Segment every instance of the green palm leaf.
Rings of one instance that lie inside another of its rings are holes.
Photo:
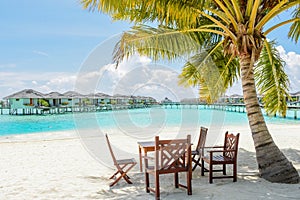
[[[288,91],[289,91],[289,80],[287,75],[284,70],[284,61],[280,57],[279,53],[275,47],[275,42],[269,42],[265,41],[265,45],[263,49],[258,63],[255,68],[255,77],[257,81],[257,86],[259,91],[263,96],[263,101],[266,112],[271,115],[275,115],[278,111],[281,115],[285,116],[287,107],[286,100],[288,98],[290,98]]]
[[[188,25],[190,28],[197,24],[197,22],[199,15],[199,11],[202,10],[203,6],[209,4],[211,1],[199,0],[137,0],[80,0],[84,8],[88,8],[91,10],[97,10],[111,15],[114,19],[121,20],[129,20],[136,23],[147,22],[157,22],[164,25],[182,26]]]
[[[132,55],[138,52],[141,55],[150,56],[153,60],[166,59],[171,61],[179,58],[183,58],[191,56],[200,51],[200,49],[211,43],[211,41],[215,41],[220,40],[221,37],[213,33],[201,33],[196,29],[187,29],[185,30],[173,29],[163,26],[159,26],[158,28],[154,28],[146,25],[137,25],[132,28],[132,30],[124,33],[121,39],[115,48],[114,57],[114,61],[118,63]]]
[[[201,88],[199,89],[200,99],[201,99],[209,103],[215,102],[219,97],[223,95],[226,91],[239,77],[239,64],[236,59],[231,59],[229,55],[225,57],[223,50],[222,43],[218,43],[209,49],[201,52],[192,57],[185,65],[182,72],[179,76],[179,84],[187,86],[198,86]]]
[[[298,9],[295,9],[293,14],[293,18],[298,19],[298,21],[296,21],[291,25],[290,30],[288,34],[289,38],[291,38],[297,43],[300,36],[300,6],[299,4]]]

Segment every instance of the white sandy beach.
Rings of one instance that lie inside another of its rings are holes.
[[[26,199],[41,199],[45,200],[62,199],[154,199],[153,194],[145,193],[144,180],[144,174],[140,172],[138,164],[129,174],[134,184],[129,185],[123,179],[115,187],[109,188],[109,177],[114,171],[107,148],[101,141],[99,149],[92,154],[98,140],[103,139],[103,135],[98,137],[82,138],[74,131],[64,131],[0,137],[0,160],[1,164],[0,173],[0,199],[10,200]],[[186,195],[186,190],[173,188],[173,175],[166,175],[161,180],[161,199],[237,199],[300,199],[300,184],[289,185],[285,184],[272,184],[258,177],[253,144],[248,127],[235,126],[218,128],[209,127],[207,142],[208,146],[222,141],[223,133],[227,130],[241,133],[238,168],[238,181],[234,184],[231,179],[215,180],[213,184],[209,184],[207,175],[201,178],[199,168],[193,172],[193,178],[192,182],[193,196]],[[300,124],[298,125],[269,125],[269,128],[276,143],[298,170],[300,173]],[[135,157],[138,162],[138,152],[137,141],[148,140],[152,137],[135,137],[138,136],[125,134],[116,129],[107,131],[116,150],[124,149],[124,151],[116,154],[118,158],[127,157]],[[160,134],[162,138],[171,138],[178,135],[176,128],[164,130]],[[196,129],[182,129],[180,132],[191,133],[195,144],[198,136]],[[185,181],[184,175],[181,180]],[[218,136],[218,140],[213,139]]]

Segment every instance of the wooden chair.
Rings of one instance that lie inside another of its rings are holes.
[[[110,187],[114,186],[122,177],[127,183],[132,184],[132,182],[128,179],[130,179],[128,175],[127,174],[128,171],[134,167],[137,163],[134,158],[128,159],[117,160],[114,154],[109,140],[107,134],[106,135],[106,139],[109,150],[115,166],[117,169],[117,171],[109,178],[111,179],[115,178],[115,179],[110,185]],[[118,173],[120,175],[117,177]]]
[[[194,164],[193,169],[192,167],[193,172],[196,168],[198,166],[202,168],[203,165],[204,171],[208,171],[208,170],[204,168],[204,163],[203,159],[204,155],[204,149],[207,133],[208,129],[204,127],[201,127],[200,129],[200,133],[198,141],[196,148],[196,149],[191,152],[192,156],[192,160]],[[202,169],[201,172],[203,171]],[[203,173],[202,175],[204,175]]]
[[[144,155],[145,170],[146,190],[148,194],[150,191],[155,193],[155,198],[160,200],[160,182],[159,178],[160,174],[174,173],[175,188],[182,187],[187,189],[187,194],[192,196],[192,187],[191,183],[192,173],[191,148],[191,137],[189,134],[186,139],[163,140],[159,140],[158,136],[155,137],[155,147],[154,158],[149,157]],[[179,183],[179,172],[186,172],[187,185],[183,185]],[[155,188],[150,188],[149,175],[150,174],[154,176],[155,184]],[[148,162],[151,159],[155,166],[150,166]]]
[[[233,178],[233,182],[237,182],[237,155],[238,151],[239,133],[236,135],[230,134],[229,135],[227,131],[225,134],[224,145],[222,150],[217,150],[207,151],[209,152],[209,156],[204,157],[203,160],[204,162],[209,164],[209,183],[213,183],[213,179],[228,178]],[[233,166],[233,175],[231,176],[226,176],[226,165],[228,164],[232,164]],[[219,171],[223,172],[223,176],[213,176],[213,172],[221,172]],[[213,169],[213,168],[214,165],[223,165],[221,170]]]

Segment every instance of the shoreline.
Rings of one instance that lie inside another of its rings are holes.
[[[80,139],[82,137],[84,138],[86,133],[86,137],[100,137],[106,133],[110,134],[113,138],[115,134],[116,135],[121,134],[131,137],[137,141],[153,139],[155,135],[159,135],[163,138],[168,138],[177,137],[183,134],[191,134],[193,139],[197,140],[198,134],[198,127],[180,127],[174,126],[172,127],[169,126],[160,128],[152,129],[148,129],[146,128],[142,130],[144,132],[139,132],[134,129],[110,128],[94,129],[86,129],[64,130],[55,131],[35,132],[30,133],[18,134],[0,135],[0,144],[4,143],[23,142],[45,141],[60,140]],[[240,143],[239,147],[249,150],[252,148],[247,144],[249,141],[252,142],[251,133],[249,126],[245,127],[240,125],[220,126],[216,126],[212,125],[210,126],[204,126],[208,128],[208,137],[206,143],[210,143],[207,145],[213,145],[213,143],[223,142],[222,140],[225,132],[228,131],[234,133],[241,133]],[[294,140],[294,137],[298,130],[300,130],[300,123],[298,124],[289,124],[285,125],[281,124],[267,124],[269,131],[275,142],[279,144],[280,148],[287,148],[291,147],[300,149],[300,146],[296,143],[300,141]],[[300,137],[300,131],[299,134]]]
[[[135,166],[128,174],[133,182],[132,186],[121,180],[115,187],[109,188],[109,177],[115,171],[107,147],[100,141],[104,134],[96,131],[86,130],[78,133],[78,129],[72,131],[65,131],[47,132],[0,137],[1,155],[0,153],[1,166],[0,199],[14,200],[19,199],[43,199],[47,200],[58,199],[138,199],[154,199],[153,195],[145,192],[144,174],[139,171],[139,165]],[[249,128],[244,126],[230,126],[218,127],[210,126],[208,132],[208,142],[219,143],[217,139],[210,140],[213,136],[224,137],[225,130],[241,133],[238,157],[238,181],[234,184],[231,179],[224,179],[216,180],[213,184],[209,184],[207,175],[200,177],[200,167],[193,172],[193,195],[187,197],[186,190],[173,188],[173,175],[168,175],[161,177],[161,199],[179,200],[184,199],[231,199],[235,200],[246,199],[270,199],[283,200],[300,198],[300,184],[291,185],[270,183],[258,177],[258,173],[253,144]],[[298,125],[277,125],[269,126],[270,131],[276,143],[300,173],[300,124]],[[138,133],[135,129],[128,133],[121,129],[105,129],[109,136],[117,157],[122,158],[134,157],[138,162],[138,149],[136,141],[146,140],[153,137],[153,133]],[[183,134],[190,133],[195,144],[198,134],[198,127],[172,128],[161,129],[160,136],[166,138],[179,137]],[[100,154],[93,152],[94,147],[98,148],[100,143]],[[186,180],[183,175],[182,181]]]

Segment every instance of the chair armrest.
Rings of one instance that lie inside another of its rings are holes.
[[[211,151],[207,151],[212,153],[219,152],[233,152],[237,150],[213,150]]]
[[[204,149],[209,148],[211,149],[216,148],[224,148],[224,146],[207,146],[203,147]]]
[[[144,159],[149,160],[155,160],[155,158],[153,157],[147,156],[143,156]]]

